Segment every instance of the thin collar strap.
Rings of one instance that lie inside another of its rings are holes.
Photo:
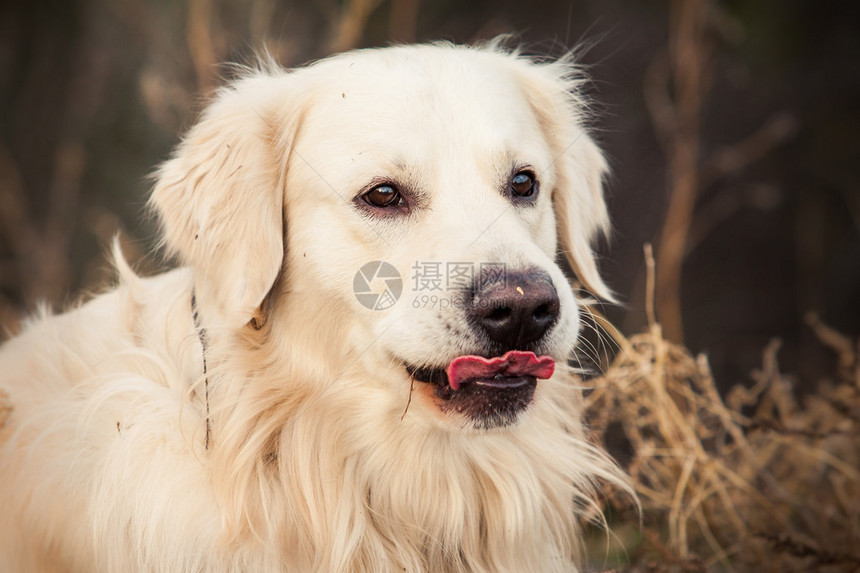
[[[206,329],[202,327],[199,322],[199,315],[196,300],[196,295],[194,290],[192,290],[191,301],[191,307],[194,324],[196,328],[202,349],[204,383],[205,389],[206,422],[205,445],[205,449],[208,450],[210,441],[211,431],[210,415],[209,396],[209,381],[206,357],[207,346],[206,341]]]

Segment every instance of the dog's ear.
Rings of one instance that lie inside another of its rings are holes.
[[[561,251],[579,280],[592,293],[606,300],[614,301],[614,296],[599,274],[592,245],[597,236],[609,234],[609,218],[603,191],[604,178],[608,171],[607,163],[600,149],[587,133],[583,123],[587,106],[579,95],[580,75],[568,56],[552,63],[537,63],[512,53],[522,87],[547,138],[554,157],[553,167],[557,174],[552,196]]]
[[[610,223],[603,190],[604,178],[608,171],[607,163],[600,149],[585,132],[581,131],[577,141],[559,159],[558,178],[553,200],[559,237],[563,254],[574,272],[587,289],[604,300],[615,302],[615,296],[599,274],[592,242],[599,236],[605,237],[609,234]]]
[[[163,242],[168,251],[192,268],[198,307],[209,324],[238,328],[252,318],[277,278],[284,254],[284,227],[283,216],[284,174],[292,132],[290,114],[282,102],[291,98],[285,93],[286,73],[278,77],[262,72],[240,80],[221,90],[177,148],[156,174],[156,183],[149,202],[163,226]]]

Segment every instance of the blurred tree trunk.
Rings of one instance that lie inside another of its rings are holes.
[[[662,110],[668,122],[663,126],[671,131],[663,135],[668,157],[668,181],[669,203],[665,219],[659,236],[656,275],[657,312],[667,339],[676,342],[683,342],[683,325],[681,311],[681,286],[682,266],[699,186],[700,122],[703,101],[710,84],[710,57],[711,49],[706,37],[706,29],[709,7],[709,0],[674,0],[670,14],[669,59],[673,100],[669,110]]]

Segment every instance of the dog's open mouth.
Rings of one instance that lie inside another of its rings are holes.
[[[519,413],[531,403],[537,380],[550,378],[554,371],[555,362],[550,356],[538,356],[531,352],[512,350],[502,356],[487,358],[475,355],[458,356],[445,368],[422,368],[405,365],[410,376],[418,381],[434,385],[436,396],[441,399],[441,410],[446,411],[453,410],[471,419],[476,426],[484,429],[508,425],[515,421]]]

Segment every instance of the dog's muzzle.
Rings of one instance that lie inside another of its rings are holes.
[[[546,379],[552,376],[555,364],[551,356],[538,356],[531,350],[558,321],[560,312],[559,298],[549,276],[541,271],[534,271],[507,273],[503,280],[480,283],[468,293],[467,315],[470,325],[479,337],[487,341],[488,350],[483,356],[476,354],[456,357],[444,368],[422,368],[406,365],[407,372],[415,380],[434,385],[440,408],[444,412],[456,412],[470,419],[477,428],[486,429],[510,425],[532,401],[538,379]]]

